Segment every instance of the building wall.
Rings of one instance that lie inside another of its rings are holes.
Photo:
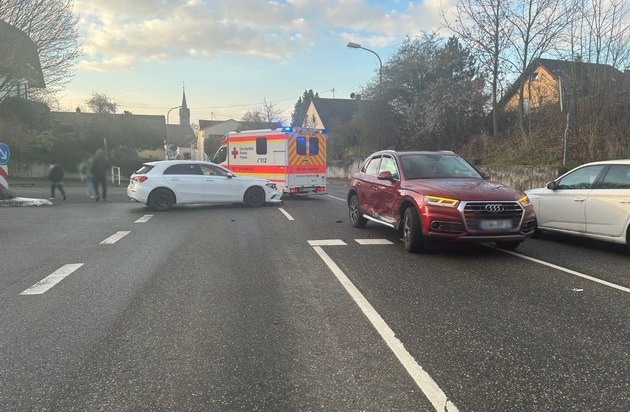
[[[306,112],[306,115],[302,127],[307,127],[312,128],[323,129],[324,127],[323,123],[317,111],[312,100]]]
[[[559,87],[558,82],[543,66],[538,66],[533,72],[538,74],[533,80],[531,76],[528,76],[524,89],[525,112],[529,109],[534,109],[547,104],[557,103],[559,100]],[[519,95],[517,91],[505,105],[505,110],[516,110],[518,106]]]

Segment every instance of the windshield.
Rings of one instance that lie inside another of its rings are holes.
[[[474,178],[483,179],[477,170],[462,158],[456,155],[435,153],[418,153],[414,154],[405,155],[401,157],[402,168],[407,179],[447,178]]]

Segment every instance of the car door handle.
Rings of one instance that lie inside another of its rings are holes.
[[[625,204],[629,204],[630,203],[630,199],[623,199],[622,198],[621,203]]]
[[[579,202],[583,202],[587,199],[583,198],[575,198],[574,201]]]

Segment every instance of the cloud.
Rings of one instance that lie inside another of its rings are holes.
[[[339,42],[352,40],[364,42],[366,46],[383,47],[398,41],[406,35],[417,35],[423,27],[429,27],[436,22],[435,3],[411,2],[351,0],[282,0],[272,1],[250,0],[133,0],[76,0],[75,11],[80,15],[80,27],[85,55],[80,67],[93,70],[133,70],[139,63],[162,62],[185,58],[196,59],[209,59],[219,56],[231,55],[252,56],[279,61],[293,54],[302,53],[325,39],[336,36]]]

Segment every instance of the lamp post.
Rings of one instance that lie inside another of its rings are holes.
[[[167,113],[166,122],[167,126],[165,144],[165,159],[169,161],[169,157],[168,150],[169,152],[168,134],[169,116],[171,111],[175,109],[181,108],[181,106],[177,106],[170,108]]]
[[[370,49],[361,46],[361,44],[356,43],[352,42],[348,42],[346,47],[357,49],[362,49],[372,53],[377,57],[379,64],[379,77],[378,100],[378,105],[380,106],[380,102],[382,98],[382,61],[379,55],[374,51]],[[381,117],[381,111],[379,106],[377,109],[377,139],[378,145],[377,149],[380,150],[381,148],[381,142],[380,131],[381,127],[380,123]]]

